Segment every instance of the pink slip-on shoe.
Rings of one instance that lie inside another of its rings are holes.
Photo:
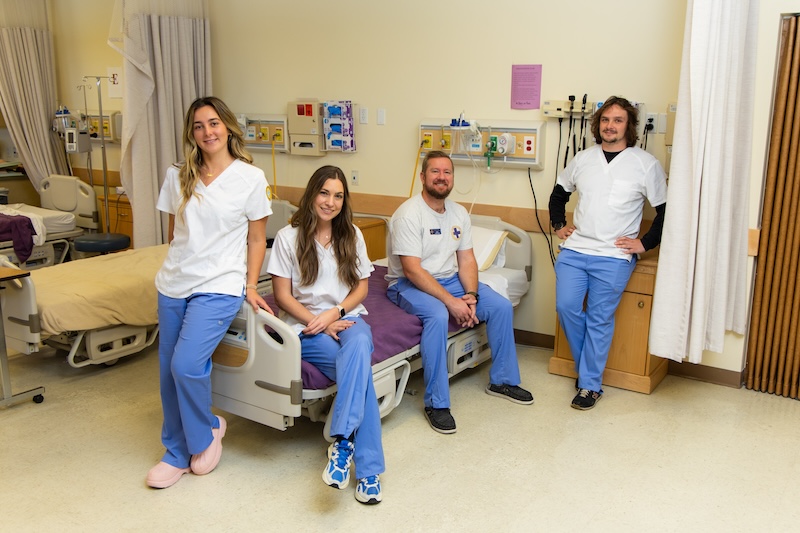
[[[213,438],[212,442],[207,449],[200,453],[192,456],[191,463],[191,471],[197,475],[204,475],[209,473],[214,470],[220,461],[222,449],[221,441],[225,435],[227,423],[223,417],[218,416],[219,424],[219,428],[213,428],[212,431]]]
[[[149,470],[146,480],[148,487],[157,488],[167,488],[179,481],[183,474],[189,473],[192,469],[188,468],[179,468],[162,461]]]

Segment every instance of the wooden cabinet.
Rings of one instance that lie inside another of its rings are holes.
[[[381,218],[363,217],[354,217],[353,221],[355,225],[361,229],[367,248],[369,259],[373,261],[386,257],[386,225],[385,220]]]
[[[667,373],[668,360],[649,354],[648,347],[650,320],[657,262],[657,255],[645,254],[645,257],[638,262],[626,288],[615,316],[615,329],[602,384],[648,394],[650,394]],[[549,373],[572,377],[576,377],[574,362],[565,335],[557,321],[554,354],[549,363]]]
[[[126,195],[109,194],[108,208],[110,225],[110,232],[124,234],[129,236],[131,240],[131,249],[133,246],[133,223],[132,208]],[[101,225],[100,231],[105,233],[105,216],[104,197],[98,197]]]

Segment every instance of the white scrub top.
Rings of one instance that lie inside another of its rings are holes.
[[[199,180],[195,190],[201,197],[193,196],[187,204],[182,217],[176,215],[182,199],[178,177],[179,169],[173,165],[169,168],[157,202],[157,209],[175,216],[174,235],[165,260],[155,279],[157,290],[166,296],[174,298],[186,298],[196,293],[213,293],[241,296],[246,282],[246,255],[249,221],[259,220],[272,214],[270,189],[262,170],[241,160],[235,160],[207,187]]]
[[[299,229],[288,225],[277,232],[270,255],[267,271],[274,276],[291,279],[293,296],[313,314],[317,315],[341,303],[352,290],[340,280],[338,273],[338,264],[332,246],[325,247],[315,241],[317,252],[320,262],[316,281],[311,285],[300,285],[301,274],[295,248]],[[359,279],[366,279],[374,269],[368,255],[362,231],[355,225]],[[283,313],[281,318],[299,334],[306,327],[289,314]],[[345,315],[353,317],[368,313],[364,305],[360,304]]]
[[[637,147],[629,147],[620,152],[609,164],[600,144],[577,153],[556,181],[568,192],[578,191],[579,197],[573,220],[575,231],[562,243],[561,247],[589,255],[612,257],[631,260],[631,255],[625,253],[614,245],[616,239],[623,236],[636,239],[640,229],[645,197],[653,207],[666,203],[666,176],[658,160],[647,152]]]

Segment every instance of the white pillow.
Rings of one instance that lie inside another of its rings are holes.
[[[504,246],[508,231],[490,229],[479,226],[472,226],[473,251],[476,259],[479,271],[483,271],[492,266],[499,253]],[[504,264],[504,253],[501,258]],[[504,265],[494,265],[498,267]]]

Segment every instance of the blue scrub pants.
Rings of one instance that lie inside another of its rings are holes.
[[[425,407],[450,408],[450,400],[447,361],[447,347],[449,312],[443,302],[418,288],[406,278],[401,277],[387,289],[388,298],[407,312],[418,316],[423,324],[420,345],[424,379],[426,386],[424,401]],[[485,322],[492,359],[490,382],[497,385],[517,385],[521,383],[513,330],[513,307],[509,301],[484,284],[479,283],[478,289],[479,299],[476,314],[480,322]],[[457,274],[449,278],[437,280],[454,297],[461,298],[465,293]]]
[[[241,307],[244,297],[219,294],[196,294],[184,299],[171,298],[159,293],[158,297],[160,384],[164,421],[162,429],[162,441],[167,450],[162,461],[178,468],[189,468],[191,456],[204,451],[213,441],[212,428],[219,428],[219,419],[211,412],[211,356]]]
[[[625,288],[636,264],[636,255],[630,262],[624,259],[589,255],[562,248],[555,265],[556,281],[556,309],[560,323],[569,344],[578,377],[578,387],[602,393],[602,378],[614,332],[614,316]]]
[[[354,325],[338,333],[339,341],[327,334],[308,335],[300,334],[302,359],[314,365],[327,377],[337,383],[337,393],[334,401],[330,431],[333,436],[353,437],[355,470],[358,479],[380,474],[385,471],[384,455],[382,446],[380,414],[372,377],[371,357],[373,350],[371,327],[359,317],[347,317]]]

